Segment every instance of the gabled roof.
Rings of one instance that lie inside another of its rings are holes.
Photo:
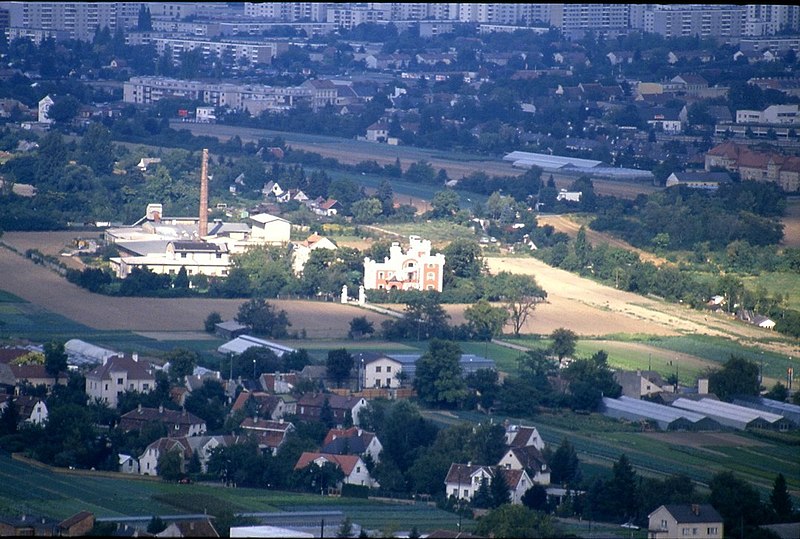
[[[662,506],[675,518],[678,523],[694,523],[717,522],[722,522],[723,520],[721,516],[714,507],[709,504],[668,504]]]
[[[337,455],[350,454],[360,455],[366,451],[372,441],[376,437],[374,433],[364,431],[355,426],[348,429],[331,429],[325,437],[321,451],[324,453],[337,454]]]
[[[179,411],[162,408],[151,408],[141,407],[121,415],[119,427],[124,430],[130,430],[139,428],[143,423],[156,422],[173,424],[177,426],[182,426],[205,425],[204,420],[185,410]]]
[[[359,456],[351,455],[341,455],[329,454],[318,452],[303,452],[301,456],[298,460],[294,468],[296,470],[304,468],[318,459],[322,459],[326,461],[334,464],[342,470],[346,477],[350,475],[360,460]]]
[[[129,380],[150,380],[155,381],[155,377],[150,371],[150,363],[143,361],[135,360],[129,357],[113,356],[106,360],[105,364],[98,366],[86,375],[86,379],[112,380],[112,372],[127,372],[127,376]]]
[[[541,470],[543,465],[548,464],[540,450],[533,446],[526,446],[524,447],[512,447],[510,450],[521,464],[523,467],[535,470]]]
[[[53,379],[54,377],[48,373],[47,373],[45,365],[35,364],[29,365],[10,365],[11,370],[17,380],[34,379]],[[61,379],[68,377],[68,373],[63,372],[58,375]]]
[[[489,475],[490,477],[494,477],[494,469],[490,466],[482,465],[464,464],[452,463],[445,479],[445,483],[460,483],[464,485],[469,485],[473,476],[482,471]]]
[[[285,219],[269,214],[265,213],[261,213],[250,217],[250,219],[254,221],[263,225],[272,222],[281,222],[290,223]]]
[[[180,537],[221,537],[209,519],[200,521],[185,521],[173,522],[169,527],[174,526],[178,531],[181,534]]]
[[[331,409],[336,410],[345,410],[350,411],[363,399],[351,396],[346,397],[334,393],[328,394],[319,393],[317,394],[304,394],[298,401],[298,406],[315,407],[322,407],[327,398]]]
[[[173,241],[172,244],[175,252],[215,252],[220,250],[220,246],[216,244],[212,243],[197,241]]]

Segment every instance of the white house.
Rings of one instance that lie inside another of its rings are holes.
[[[38,121],[39,123],[50,124],[54,121],[48,117],[50,109],[54,103],[54,101],[49,94],[38,101]]]
[[[580,191],[576,192],[567,191],[566,189],[561,189],[557,195],[556,200],[559,201],[565,200],[569,202],[580,202],[582,194]]]
[[[366,256],[364,260],[364,286],[366,290],[376,289],[389,290],[393,289],[406,290],[435,290],[441,292],[443,283],[443,270],[445,262],[445,256],[441,252],[431,256],[431,240],[424,240],[417,236],[409,236],[410,246],[405,253],[398,242],[393,242],[390,248],[390,256],[382,262],[375,261]]]
[[[314,233],[305,240],[301,242],[293,243],[293,256],[292,265],[294,273],[298,275],[302,273],[303,269],[308,261],[313,250],[320,249],[337,250],[337,245],[327,238]]]
[[[370,475],[365,464],[361,458],[355,455],[343,455],[327,454],[315,452],[303,452],[301,456],[298,460],[294,468],[296,471],[302,469],[312,464],[321,467],[326,463],[331,463],[341,469],[344,474],[344,478],[337,488],[341,488],[341,484],[361,485],[371,488],[376,488],[380,485]]]
[[[384,355],[365,360],[363,367],[363,388],[398,388],[402,385],[398,376],[402,371],[403,363]]]
[[[196,121],[202,123],[211,123],[216,121],[216,119],[214,107],[196,107]]]
[[[719,513],[710,504],[670,504],[661,506],[648,515],[648,539],[667,539],[685,537],[708,539],[720,539],[724,537],[723,520]]]
[[[121,473],[135,474],[139,474],[139,461],[135,458],[130,455],[120,453],[118,456],[119,460],[118,461],[118,471]]]
[[[382,143],[387,142],[389,126],[385,121],[380,120],[367,127],[366,132],[366,138],[368,141]]]
[[[110,408],[116,408],[118,400],[122,393],[129,390],[141,393],[147,393],[153,390],[155,386],[155,378],[152,367],[149,362],[139,361],[137,353],[129,357],[113,356],[104,360],[102,365],[87,373],[85,390],[90,402],[96,399],[106,403]]]
[[[485,479],[489,486],[498,474],[501,474],[509,489],[509,496],[511,504],[520,504],[523,494],[534,484],[525,470],[519,470],[508,469],[492,466],[455,463],[451,465],[445,480],[446,495],[467,501],[472,499]]]
[[[516,425],[509,425],[506,427],[505,442],[508,447],[526,447],[530,446],[534,447],[540,451],[544,450],[545,445],[538,431],[535,427],[531,427]]]
[[[506,470],[523,470],[528,473],[529,484],[550,485],[550,471],[547,463],[541,452],[534,446],[508,448],[505,453],[498,463],[499,467]]]
[[[17,409],[19,418],[24,422],[36,425],[42,425],[47,421],[49,413],[45,401],[37,397],[24,395],[14,398],[14,404]]]

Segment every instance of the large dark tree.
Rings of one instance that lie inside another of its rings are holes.
[[[44,344],[45,366],[46,372],[55,379],[56,385],[58,382],[59,374],[63,372],[67,369],[67,356],[63,342],[56,342],[55,341]]]
[[[291,324],[285,310],[279,310],[264,299],[254,298],[240,306],[238,313],[235,318],[237,322],[251,327],[254,333],[275,338],[279,338],[287,336],[288,332],[288,328]]]
[[[462,351],[456,343],[437,339],[433,339],[429,345],[428,351],[417,361],[414,382],[414,386],[420,399],[427,404],[452,407],[461,402],[467,395],[466,383],[461,375],[461,369],[459,362]]]
[[[711,491],[710,498],[710,503],[720,514],[723,518],[726,532],[732,535],[736,534],[735,530],[739,530],[747,537],[747,528],[760,525],[765,522],[765,510],[758,493],[750,484],[742,480],[730,471],[716,473],[712,478],[709,485]]]
[[[332,378],[338,386],[349,377],[354,365],[354,358],[345,348],[330,350],[327,355],[326,364],[328,376]]]
[[[774,482],[772,491],[770,497],[771,508],[774,514],[774,517],[777,522],[789,522],[793,516],[793,508],[791,499],[783,473],[779,473]]]
[[[722,368],[711,371],[708,376],[710,391],[718,396],[721,400],[730,401],[735,395],[758,395],[760,391],[759,374],[759,368],[757,364],[739,356],[731,355],[730,359],[724,364]]]

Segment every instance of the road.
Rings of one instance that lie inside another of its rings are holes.
[[[208,124],[174,121],[169,125],[176,130],[184,129],[197,136],[213,136],[224,142],[234,136],[239,136],[243,142],[256,142],[263,138],[282,137],[291,148],[317,153],[325,157],[332,157],[345,164],[356,164],[363,161],[373,160],[382,165],[393,164],[399,159],[403,170],[416,161],[425,160],[436,169],[444,169],[450,178],[458,179],[480,170],[491,176],[520,176],[525,170],[513,167],[510,163],[497,159],[480,159],[473,155],[401,146],[393,146],[349,139],[326,136],[317,136],[217,124]],[[632,183],[601,180],[592,180],[597,194],[632,199],[639,195],[653,192],[659,189],[646,183]],[[568,188],[575,178],[565,175],[553,174],[557,188]],[[550,173],[545,173],[544,178],[548,178]]]

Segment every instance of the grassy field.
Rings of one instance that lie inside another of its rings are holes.
[[[56,518],[64,518],[82,510],[92,511],[98,517],[169,515],[208,511],[212,513],[224,509],[240,512],[304,511],[321,510],[341,511],[354,521],[368,528],[384,529],[396,522],[398,529],[410,529],[415,524],[421,532],[440,528],[455,529],[457,521],[454,515],[424,504],[409,505],[351,498],[323,497],[314,495],[255,489],[225,488],[200,484],[184,485],[124,477],[114,478],[58,473],[11,459],[8,454],[0,454],[0,480],[5,485],[0,491],[0,514],[42,514]],[[473,523],[467,519],[465,529],[472,529]]]
[[[734,354],[743,357],[761,365],[763,360],[763,373],[767,386],[784,378],[787,367],[796,363],[787,356],[753,347],[742,346],[727,339],[702,335],[688,335],[660,337],[620,335],[595,340],[587,339],[579,340],[576,347],[576,357],[589,357],[600,349],[608,353],[608,363],[613,368],[630,370],[651,368],[664,376],[675,373],[677,366],[679,378],[682,383],[693,384],[698,376],[703,374],[709,368],[718,368]],[[536,339],[526,338],[514,339],[508,338],[509,342],[532,348],[547,348],[551,342],[547,339]]]
[[[762,272],[759,276],[743,278],[744,285],[751,290],[755,290],[758,286],[765,288],[769,296],[775,297],[778,293],[786,297],[785,306],[791,309],[800,310],[800,274],[796,273],[782,272]]]
[[[472,228],[465,227],[460,225],[438,221],[431,221],[423,223],[396,223],[381,225],[380,228],[399,234],[405,237],[412,235],[418,235],[427,239],[432,239],[433,245],[443,245],[455,240],[462,239],[475,240],[476,236]]]

